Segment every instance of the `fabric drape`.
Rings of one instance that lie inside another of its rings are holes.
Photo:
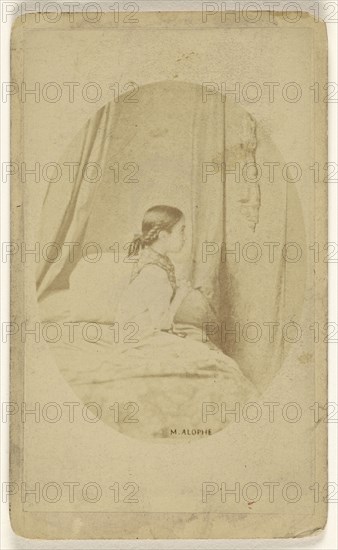
[[[270,378],[281,365],[285,351],[280,332],[271,343],[265,323],[274,322],[281,324],[299,312],[303,301],[301,289],[298,301],[288,300],[288,267],[280,252],[272,263],[264,255],[254,262],[251,257],[260,249],[266,253],[265,242],[279,242],[280,249],[289,240],[303,239],[303,229],[296,189],[281,179],[271,185],[264,173],[259,178],[257,166],[275,159],[278,154],[268,138],[260,133],[257,123],[242,106],[218,94],[211,95],[204,102],[201,85],[179,82],[159,82],[139,88],[136,102],[129,103],[120,98],[105,105],[91,118],[66,150],[61,165],[74,169],[74,179],[69,177],[71,170],[64,170],[62,180],[50,184],[43,208],[41,231],[41,243],[55,242],[64,248],[75,242],[73,259],[64,252],[58,262],[40,264],[37,277],[38,298],[46,296],[51,289],[67,288],[69,276],[83,253],[82,244],[94,241],[104,252],[118,253],[117,261],[124,261],[128,243],[139,230],[144,211],[155,204],[168,204],[179,207],[185,212],[191,231],[183,254],[174,260],[182,271],[203,294],[219,319],[219,326],[214,330],[234,330],[221,340],[224,351],[238,362],[246,375],[256,382]],[[260,328],[264,334],[255,341],[252,331]]]

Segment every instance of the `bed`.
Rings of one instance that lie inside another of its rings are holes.
[[[219,413],[222,403],[226,403],[229,409],[234,408],[236,402],[244,402],[254,395],[254,388],[242,374],[235,362],[221,351],[215,341],[206,340],[203,322],[214,322],[213,313],[200,291],[194,290],[187,296],[175,317],[175,329],[180,335],[164,333],[138,341],[133,332],[133,327],[119,327],[115,320],[115,312],[119,296],[128,282],[131,265],[115,262],[113,254],[104,254],[98,262],[89,257],[79,261],[70,278],[69,289],[50,293],[39,305],[47,343],[62,374],[69,383],[82,403],[89,404],[88,409],[96,417],[123,434],[144,439],[174,441],[195,439],[211,435],[224,428],[226,424]],[[56,323],[59,327],[57,337],[48,337]]]

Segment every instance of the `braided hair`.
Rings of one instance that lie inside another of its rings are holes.
[[[170,232],[183,216],[182,211],[175,207],[164,205],[157,205],[148,209],[145,213],[142,223],[142,233],[135,236],[128,249],[128,257],[136,255],[146,246],[149,246],[157,240],[160,232],[164,230],[165,231]]]

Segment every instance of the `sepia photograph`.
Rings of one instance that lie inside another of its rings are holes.
[[[237,209],[228,220],[224,172],[251,170],[251,179],[257,179],[255,156],[257,144],[257,125],[251,116],[208,85],[204,87],[187,83],[165,82],[139,88],[132,103],[128,93],[100,109],[66,150],[61,166],[77,165],[72,184],[66,179],[49,185],[42,211],[41,242],[49,243],[45,262],[41,262],[37,276],[37,290],[43,328],[52,335],[51,321],[79,323],[72,342],[67,330],[57,343],[53,337],[50,346],[62,373],[83,401],[99,403],[102,408],[114,398],[126,409],[118,424],[111,412],[103,419],[127,434],[156,439],[189,439],[189,435],[201,437],[210,434],[211,422],[207,432],[200,413],[201,403],[226,401],[230,404],[252,400],[273,373],[264,361],[251,372],[249,347],[237,352],[242,367],[236,360],[236,340],[228,355],[223,335],[226,324],[231,327],[231,313],[246,306],[245,279],[236,269],[236,257],[231,269],[225,267],[226,256],[236,256],[236,244],[228,246],[227,227],[242,242],[240,228],[228,227],[236,219],[242,223],[242,234],[254,234],[259,221],[260,189],[259,184],[234,178],[234,198],[227,204]],[[277,281],[276,291],[269,298],[269,306],[273,312],[284,298],[285,260],[281,259],[271,272]],[[297,209],[284,204],[295,226],[292,240],[301,241],[303,226],[296,219]],[[291,187],[288,198],[285,189],[275,200],[297,201],[297,192]],[[137,407],[142,410],[142,422],[125,422],[124,416],[135,413]],[[286,225],[284,217],[276,226],[276,238],[285,234]],[[248,327],[248,342],[255,337],[255,325]],[[276,341],[276,355],[282,358],[283,344]],[[249,254],[257,255],[258,246],[253,242]],[[116,184],[117,166],[123,172]],[[211,433],[223,427],[216,421]],[[258,278],[252,269],[245,276]],[[51,179],[58,179],[58,167]],[[66,254],[65,242],[73,256]],[[269,142],[261,146],[269,151]]]
[[[202,3],[198,10],[142,10],[137,2],[73,11],[46,10],[18,15],[11,30],[11,78],[2,91],[11,103],[11,157],[2,174],[11,184],[11,238],[3,247],[3,259],[11,265],[10,323],[3,328],[3,337],[10,342],[10,398],[3,406],[3,420],[10,425],[10,479],[3,489],[3,498],[9,503],[11,527],[17,536],[41,541],[147,539],[302,539],[322,537],[335,490],[328,477],[327,429],[338,410],[328,397],[328,353],[336,339],[336,326],[328,317],[328,266],[337,261],[337,244],[328,238],[328,194],[335,178],[334,165],[328,161],[328,109],[335,92],[328,80],[327,23],[314,13],[294,7],[244,10],[241,2],[230,12],[222,2]]]

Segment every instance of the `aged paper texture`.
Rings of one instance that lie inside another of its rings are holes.
[[[23,537],[52,539],[137,538],[247,538],[306,537],[317,533],[325,527],[327,510],[327,340],[327,260],[336,252],[327,245],[327,45],[325,24],[305,14],[298,20],[264,12],[253,22],[237,17],[204,17],[198,12],[154,12],[120,17],[106,12],[97,20],[66,14],[52,22],[33,13],[13,24],[11,73],[12,129],[11,187],[12,241],[7,250],[12,262],[11,335],[11,402],[6,412],[11,421],[11,484],[8,489],[13,529]]]

